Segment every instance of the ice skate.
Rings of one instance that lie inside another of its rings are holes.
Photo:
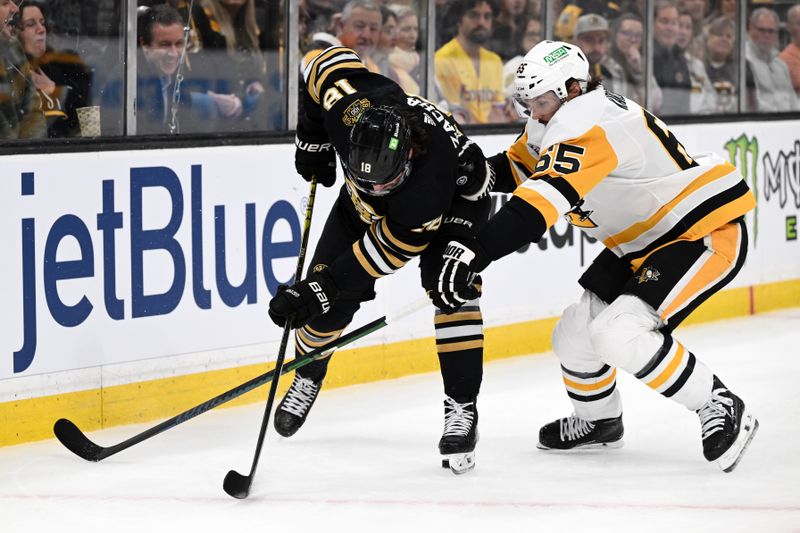
[[[621,416],[613,418],[590,421],[582,419],[573,414],[568,417],[560,419],[545,425],[540,429],[537,447],[544,450],[568,450],[604,447],[613,448],[620,448],[623,444],[622,440],[624,429]]]
[[[758,429],[759,424],[756,418],[746,409],[743,401],[724,386],[718,377],[714,376],[712,395],[708,402],[696,411],[700,419],[701,424],[704,456],[710,462],[715,462],[724,472],[732,472],[738,464]]]
[[[473,469],[475,465],[475,456],[474,451],[478,438],[477,426],[478,420],[478,413],[476,405],[476,398],[461,404],[452,398],[447,397],[444,402],[445,414],[444,431],[439,443],[439,450],[442,456],[442,468],[449,468],[454,474],[463,474]]]
[[[284,437],[289,437],[296,433],[304,423],[308,414],[316,399],[322,384],[295,374],[292,384],[276,410],[274,420],[274,427],[279,434]]]

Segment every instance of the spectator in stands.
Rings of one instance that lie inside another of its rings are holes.
[[[31,66],[31,76],[41,102],[41,109],[46,119],[48,136],[54,137],[80,136],[80,129],[76,109],[88,105],[91,79],[91,72],[78,55],[67,51],[56,53],[48,44],[48,29],[45,3],[35,0],[28,0],[23,6],[17,19],[18,37],[25,51]]]
[[[499,55],[504,62],[515,56],[524,55],[529,50],[520,48],[521,37],[525,30],[526,0],[501,0],[499,12],[493,22],[492,37],[487,47]]]
[[[791,40],[778,56],[787,64],[792,78],[792,82],[797,95],[800,96],[800,4],[797,4],[788,9],[786,27],[789,33]]]
[[[523,59],[526,53],[542,40],[542,32],[541,21],[538,17],[526,14],[523,18],[523,25],[526,30],[522,34],[518,47],[522,52],[505,63],[503,68],[504,88],[504,94],[506,98],[513,98],[514,90],[514,81],[516,77],[516,71]]]
[[[734,22],[736,21],[737,7],[737,0],[715,0],[712,4],[712,8],[706,19],[706,24],[708,24],[712,21],[720,17],[725,17]]]
[[[738,66],[735,60],[734,47],[735,24],[733,20],[725,16],[720,16],[710,22],[707,29],[705,63],[705,68],[717,98],[717,109],[721,112],[727,113],[736,112],[738,107],[737,98],[737,78]]]
[[[235,95],[242,103],[241,113],[223,115],[224,119],[217,123],[218,130],[235,130],[272,129],[281,123],[280,106],[272,105],[280,99],[281,83],[277,75],[267,82],[267,66],[261,51],[261,32],[256,21],[254,0],[195,0],[191,25],[196,28],[202,50],[192,57],[194,89],[199,92],[212,92],[216,94]]]
[[[40,138],[46,136],[46,125],[39,96],[34,86],[31,74],[32,70],[21,44],[13,34],[14,29],[13,18],[19,10],[14,0],[0,0],[0,139],[15,139]]]
[[[568,1],[556,19],[554,35],[558,40],[570,42],[574,42],[574,27],[579,17],[585,14],[598,14],[602,16],[607,20],[614,20],[620,13],[620,9],[619,5],[616,1],[608,0],[575,0],[573,1]]]
[[[675,4],[670,0],[656,0],[655,5],[653,66],[654,75],[663,92],[663,101],[661,109],[661,113],[665,115],[688,114],[690,107],[691,81],[688,65],[682,51],[677,45],[679,26],[679,13]]]
[[[683,52],[689,73],[691,86],[690,103],[690,111],[694,114],[709,114],[717,111],[718,107],[716,99],[716,94],[712,86],[704,65],[703,61],[692,53],[691,48],[695,35],[694,26],[696,21],[688,11],[679,11],[679,24],[677,45]]]
[[[692,19],[696,25],[700,26],[708,14],[710,7],[708,0],[679,0],[677,6],[681,12],[686,12]]]
[[[490,38],[494,13],[493,5],[486,0],[453,0],[448,7],[448,19],[454,20],[457,30],[456,36],[435,52],[435,68],[436,78],[451,111],[459,122],[466,124],[482,124],[517,120],[517,115],[512,106],[508,105],[503,92],[503,63],[499,56],[484,46]]]
[[[345,0],[301,0],[300,4],[308,14],[307,34],[312,35],[319,32],[328,33],[333,33],[335,30],[335,22],[345,4]]]
[[[377,48],[387,54],[394,48],[395,44],[397,29],[397,14],[389,7],[382,5],[380,7],[382,18],[382,25]]]
[[[603,65],[609,72],[613,81],[613,91],[635,101],[655,112],[659,112],[662,101],[662,92],[655,79],[651,78],[649,89],[649,104],[646,100],[645,81],[645,63],[642,56],[643,28],[643,21],[638,15],[630,13],[621,14],[613,23],[611,29],[613,35],[610,52],[604,60]]]
[[[242,115],[243,102],[235,94],[219,94],[212,91],[204,92],[190,90],[192,77],[185,63],[180,67],[184,54],[184,21],[179,12],[167,5],[157,5],[152,8],[143,8],[139,21],[141,30],[137,78],[137,133],[143,134],[203,132],[216,130],[216,123],[221,117],[234,118]],[[181,75],[187,78],[186,83],[176,86],[178,69],[182,68]]]
[[[677,5],[679,12],[688,16],[691,20],[692,34],[689,40],[689,44],[685,46],[681,46],[684,52],[695,58],[702,60],[705,47],[705,34],[703,30],[706,18],[710,10],[710,4],[709,0],[678,0]],[[682,27],[687,27],[689,22],[684,22]]]
[[[416,47],[419,34],[419,25],[417,13],[413,8],[406,6],[396,6],[396,13],[398,18],[395,42],[395,46],[389,57],[391,72],[390,78],[394,80],[402,87],[405,92],[412,94],[420,94],[421,70],[421,59]]]
[[[761,7],[754,10],[748,20],[748,38],[746,43],[747,81],[749,108],[764,112],[792,111],[798,109],[798,98],[795,92],[788,67],[778,56],[778,42],[779,20],[775,10]]]
[[[379,6],[381,14],[381,31],[373,54],[373,58],[378,67],[381,74],[388,77],[391,77],[391,68],[389,64],[389,55],[393,50],[395,46],[395,38],[397,27],[397,16],[393,10],[383,4]]]
[[[605,18],[597,14],[588,14],[578,17],[574,29],[574,41],[584,53],[590,65],[590,75],[597,80],[602,78],[604,87],[613,91],[613,76],[609,70],[603,66],[602,62],[608,53],[610,45],[609,40],[609,24]]]
[[[340,16],[335,20],[336,36],[343,45],[352,49],[359,55],[362,61],[372,73],[380,73],[380,69],[373,56],[381,32],[382,20],[380,8],[370,0],[350,0],[344,7]]]

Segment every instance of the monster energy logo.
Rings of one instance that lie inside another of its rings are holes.
[[[389,142],[388,147],[389,149],[393,151],[397,149],[399,143],[398,138],[394,137],[392,137]]]
[[[744,133],[736,139],[731,139],[725,143],[724,147],[727,151],[729,156],[729,161],[737,167],[748,184],[757,200],[759,199],[757,173],[759,149],[758,140],[756,137],[748,138]],[[754,247],[757,242],[758,236],[758,203],[756,203],[753,219],[753,241]]]
[[[563,58],[567,56],[568,53],[566,47],[562,46],[544,57],[544,61],[548,64],[552,64]]]

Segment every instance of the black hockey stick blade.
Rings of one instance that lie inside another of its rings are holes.
[[[248,497],[252,483],[252,476],[246,476],[239,473],[234,470],[230,470],[224,478],[223,487],[226,493],[235,498],[240,499],[244,499]]]
[[[103,447],[96,444],[86,437],[84,433],[70,420],[61,418],[55,422],[54,429],[55,436],[62,444],[76,455],[88,461],[97,462],[101,460],[107,456],[108,448]]]
[[[66,448],[87,461],[97,462],[161,433],[246,393],[273,380],[275,372],[273,369],[233,388],[123,441],[108,447],[99,446],[93,442],[69,419],[59,419],[54,426],[54,435]],[[351,343],[387,325],[387,317],[381,317],[344,335],[329,345],[312,351],[283,365],[281,374],[288,373],[313,361],[326,356],[329,352]]]

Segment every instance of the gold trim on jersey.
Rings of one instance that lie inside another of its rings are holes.
[[[559,186],[571,188],[577,197],[582,198],[594,187],[611,173],[618,164],[618,158],[603,129],[598,126],[594,126],[581,136],[549,147],[542,152],[533,176],[514,191],[514,195],[527,202],[541,213],[548,227],[553,226],[560,216],[566,214],[574,207],[565,194],[547,181],[547,179],[560,179]]]
[[[473,311],[469,312],[464,312],[449,314],[435,314],[434,323],[436,325],[450,322],[461,321],[482,320],[482,313],[479,311]]]
[[[728,274],[736,265],[741,246],[742,232],[739,223],[730,223],[712,232],[706,239],[708,250],[698,259],[699,267],[690,270],[685,280],[680,280],[676,285],[675,290],[679,291],[675,297],[662,303],[661,319],[667,320]]]
[[[685,189],[674,198],[663,206],[646,220],[633,224],[621,232],[608,238],[603,241],[604,245],[610,248],[624,244],[634,240],[647,231],[653,228],[679,204],[684,201],[687,197],[704,186],[728,175],[732,172],[736,170],[730,163],[723,163],[702,174],[688,185]]]
[[[380,221],[382,234],[385,235],[391,245],[402,251],[417,255],[426,249],[428,245],[428,243],[418,246],[405,243],[396,238],[389,229],[387,220],[385,218]]]
[[[321,97],[322,87],[329,75],[336,71],[344,68],[351,69],[367,69],[366,65],[359,59],[357,54],[351,49],[344,47],[333,47],[328,49],[314,58],[307,68],[306,83],[307,90],[315,103],[319,104]],[[337,61],[336,56],[343,56]]]
[[[685,348],[680,343],[676,341],[675,344],[677,346],[676,353],[663,371],[654,379],[645,384],[656,390],[669,380],[674,375],[676,375],[676,370],[680,367],[682,371],[681,363],[686,352]]]
[[[372,224],[369,229],[369,233],[372,235],[374,243],[375,243],[382,253],[383,257],[397,269],[398,269],[407,264],[408,258],[396,255],[396,253],[388,246],[384,242],[376,232],[376,224]]]
[[[355,242],[352,246],[353,252],[357,260],[364,270],[372,277],[377,279],[383,277],[383,274],[379,273],[370,263],[364,254],[361,249],[361,240]]]
[[[322,332],[318,331],[307,325],[301,328],[305,330],[310,334],[318,337],[333,336],[338,337],[343,332],[345,328],[340,329],[327,332]]]
[[[513,176],[518,186],[529,177],[533,173],[538,160],[538,154],[534,154],[527,143],[528,137],[527,131],[524,131],[505,153],[509,161]]]
[[[483,346],[483,339],[477,339],[469,341],[464,341],[452,343],[445,343],[437,344],[436,347],[438,353],[447,353],[471,349],[482,348]]]
[[[567,378],[565,374],[562,377],[565,385],[576,390],[588,392],[602,389],[614,382],[616,375],[616,369],[613,369],[612,373],[607,377],[602,380],[595,383],[588,384],[580,383]]]
[[[550,165],[544,174],[561,175],[577,193],[580,198],[584,198],[598,183],[611,174],[618,164],[618,157],[607,137],[605,130],[599,126],[594,126],[581,136],[563,143],[558,143],[584,148],[584,152],[580,157],[580,165],[576,172],[568,173],[560,172],[558,166],[560,162],[558,152],[553,158]],[[537,172],[534,178],[541,173]]]
[[[559,214],[557,208],[548,200],[538,192],[521,186],[515,190],[513,194],[526,202],[539,211],[542,215],[548,228],[554,224],[558,220]]]

